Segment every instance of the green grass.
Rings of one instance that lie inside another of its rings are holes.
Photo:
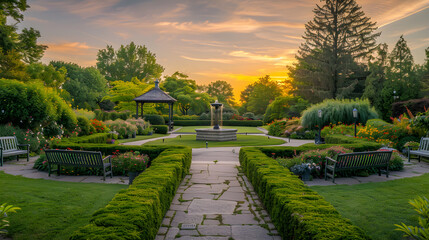
[[[402,233],[393,229],[397,228],[393,225],[403,222],[408,225],[417,226],[417,214],[408,202],[409,200],[414,199],[418,196],[424,196],[429,197],[429,173],[418,177],[407,178],[377,183],[370,183],[354,185],[318,186],[312,186],[311,189],[315,190],[333,205],[344,217],[348,218],[356,225],[362,228],[370,236],[374,239],[387,240],[402,239]]]
[[[265,126],[260,126],[263,128],[267,130],[269,130],[269,125],[263,125]]]
[[[235,126],[222,126],[223,129],[235,129],[239,130],[236,132],[241,133],[264,133],[256,128],[258,127],[253,127]],[[179,130],[175,132],[182,133],[184,132],[189,133],[195,133],[195,129],[200,129],[209,128],[213,128],[209,126],[184,126]],[[178,128],[178,126],[175,126],[175,128]]]
[[[217,142],[209,142],[208,145],[210,147],[220,147],[243,146],[254,146],[273,145],[277,145],[285,143],[283,140],[264,137],[264,136],[241,135],[237,135],[237,141]],[[205,141],[196,141],[196,135],[182,135],[180,139],[179,136],[175,138],[166,138],[164,143],[160,140],[152,141],[145,144],[146,145],[183,145],[188,146],[194,148],[205,148]]]
[[[111,184],[80,183],[62,182],[49,180],[35,179],[30,179],[19,176],[14,176],[0,172],[0,203],[7,203],[22,208],[16,213],[9,214],[10,224],[9,231],[14,240],[25,239],[68,239],[74,231],[88,223],[92,214],[97,210],[105,206],[119,190],[129,187],[127,185]]]
[[[125,143],[130,142],[143,140],[155,138],[164,136],[168,136],[165,134],[155,134],[151,135],[137,135],[136,138],[123,139],[119,139],[115,141],[118,143]]]

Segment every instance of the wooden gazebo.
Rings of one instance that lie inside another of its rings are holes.
[[[159,88],[159,81],[157,78],[155,81],[155,88],[149,91],[138,97],[134,98],[134,101],[136,101],[136,118],[138,118],[139,114],[139,105],[140,103],[141,112],[141,116],[143,119],[143,107],[144,103],[168,103],[169,107],[169,130],[172,131],[173,129],[173,105],[177,100],[170,96]]]

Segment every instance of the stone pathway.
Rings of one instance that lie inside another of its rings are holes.
[[[160,228],[156,239],[223,239],[227,240],[254,239],[281,239],[278,233],[248,180],[239,170],[239,164],[238,160],[239,146],[229,148],[211,148],[193,149],[193,158],[190,171],[181,184]]]

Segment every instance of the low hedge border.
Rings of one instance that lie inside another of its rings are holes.
[[[101,144],[96,144],[60,143],[55,145],[56,148],[67,148],[80,149],[92,151],[100,151],[107,155],[113,152],[139,151],[142,153],[148,154],[151,159],[151,166],[137,177],[127,190],[122,190],[111,200],[107,206],[95,212],[92,217],[89,224],[79,229],[69,238],[74,240],[93,239],[154,239],[161,224],[163,217],[169,208],[173,198],[180,183],[189,171],[192,157],[192,152],[191,148],[180,146],[129,146]]]
[[[154,129],[154,133],[165,134],[169,133],[168,132],[168,126],[166,125],[154,125],[150,126]]]
[[[333,206],[322,197],[310,189],[299,179],[288,170],[279,165],[275,160],[267,156],[261,149],[256,147],[248,147],[246,148],[241,148],[239,156],[241,166],[270,215],[273,222],[281,236],[286,239],[370,239],[361,229],[354,225],[347,219],[342,217]]]
[[[255,127],[262,126],[264,123],[260,120],[224,120],[222,121],[224,126],[248,126]],[[175,120],[173,121],[175,126],[209,126],[211,125],[211,121],[209,120]]]
[[[61,139],[61,142],[78,143],[106,143],[107,139],[109,138],[113,138],[117,135],[109,133],[108,133],[98,133],[90,135],[78,137],[70,138],[65,138]]]

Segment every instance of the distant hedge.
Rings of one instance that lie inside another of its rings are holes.
[[[144,120],[148,121],[152,125],[165,125],[165,121],[163,117],[159,115],[153,114],[147,114],[143,116]]]
[[[89,224],[74,232],[70,239],[74,240],[99,239],[155,239],[157,233],[165,214],[169,208],[178,187],[182,180],[189,171],[192,155],[191,148],[180,146],[171,146],[167,147],[159,146],[117,146],[97,144],[89,144],[85,145],[81,145],[83,149],[92,151],[99,150],[106,152],[113,152],[117,150],[121,152],[132,150],[147,154],[151,159],[151,166],[137,177],[129,188],[118,192],[107,206],[95,212],[92,217]]]
[[[278,153],[282,149],[293,152],[293,146],[286,150],[287,147],[270,147],[266,148],[262,147],[248,147],[241,148],[239,156],[240,163],[246,176],[251,182],[255,190],[269,213],[273,223],[283,239],[328,239],[370,239],[359,227],[355,226],[347,219],[341,216],[334,207],[316,192],[308,188],[297,176],[292,174],[289,170],[279,165],[277,161],[265,154],[264,151],[272,152],[276,148]],[[329,144],[321,145],[313,145],[295,148],[302,150],[310,148],[325,148]]]
[[[223,120],[223,125],[226,126],[248,126],[255,127],[262,126],[263,122],[260,120]],[[211,121],[209,120],[174,120],[174,125],[177,126],[209,126],[211,125]]]
[[[167,134],[168,132],[168,126],[166,125],[153,125],[151,126],[153,129],[155,134],[156,133],[163,134]]]

